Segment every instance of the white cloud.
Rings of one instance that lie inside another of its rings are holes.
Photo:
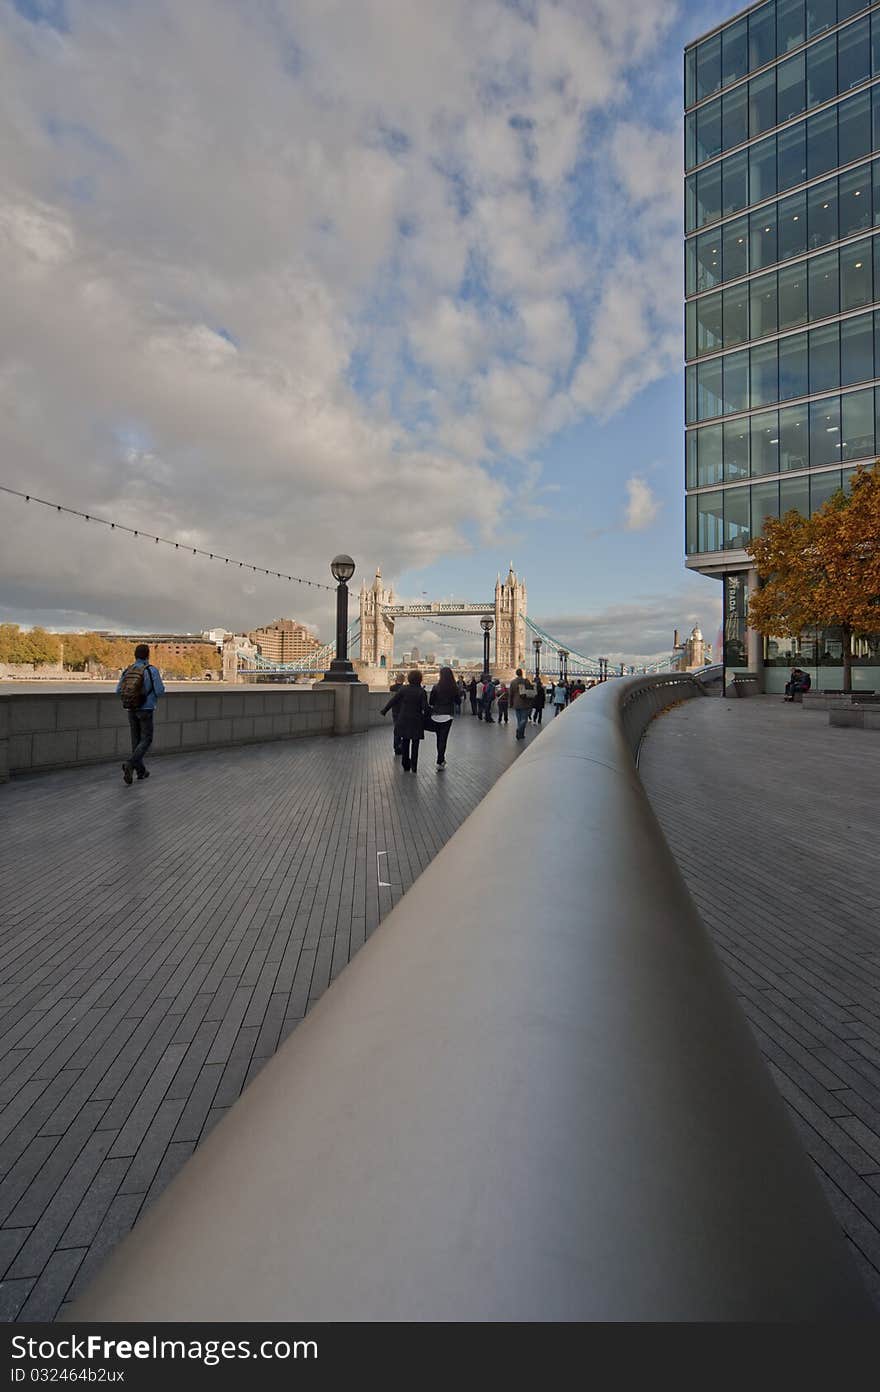
[[[496,0],[268,0],[218,6],[205,0],[121,6],[108,0],[68,0],[69,31],[33,24],[9,5],[0,12],[0,442],[7,481],[81,507],[316,578],[339,548],[393,573],[493,538],[501,525],[539,505],[523,470],[548,436],[583,412],[608,413],[675,362],[679,344],[666,300],[679,272],[665,184],[654,169],[668,151],[627,126],[597,147],[586,138],[591,117],[625,89],[629,70],[663,31],[675,8],[669,0],[535,0],[533,17]],[[157,560],[145,549],[2,503],[0,566],[7,606],[26,616],[58,605],[136,623],[200,627],[209,620],[249,626],[284,608],[280,596],[252,595],[242,577]],[[610,173],[613,209],[632,233],[628,249],[606,259],[578,237],[571,223],[572,179],[581,160]],[[283,602],[302,619],[326,624],[322,605],[307,594]],[[650,270],[638,256],[655,236],[661,244]],[[580,363],[578,318],[593,320]],[[143,437],[136,449],[119,443],[123,426]]]
[[[643,478],[633,477],[626,481],[628,499],[625,516],[625,527],[627,531],[643,531],[648,529],[656,519],[662,507],[661,501],[654,495],[649,484]]]

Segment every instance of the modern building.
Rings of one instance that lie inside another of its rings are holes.
[[[724,659],[729,668],[757,671],[769,691],[782,690],[789,666],[809,668],[815,685],[835,686],[835,674],[821,669],[842,667],[841,633],[833,629],[765,641],[747,627],[747,600],[758,579],[744,548],[769,516],[815,510],[843,485],[858,463],[872,463],[880,447],[880,43],[880,5],[857,0],[764,0],[709,33],[685,49],[686,545],[688,567],[723,581]],[[856,643],[853,685],[873,688],[880,659],[880,637]]]
[[[292,663],[308,656],[322,646],[320,641],[302,624],[290,619],[279,619],[248,634],[249,639],[257,645],[262,656],[271,661],[282,663]]]

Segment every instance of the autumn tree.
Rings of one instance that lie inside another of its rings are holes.
[[[843,690],[852,691],[852,638],[880,631],[880,464],[868,469],[860,467],[850,479],[850,492],[838,491],[809,519],[793,510],[780,519],[766,519],[762,536],[752,540],[748,549],[754,560],[763,586],[749,598],[749,624],[762,634],[796,636],[809,627],[839,627],[843,637]]]

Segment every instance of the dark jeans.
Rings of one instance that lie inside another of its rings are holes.
[[[400,755],[402,752],[403,742],[397,732],[395,727],[393,734],[393,744],[395,756]]]
[[[505,704],[499,703],[498,708],[498,723],[509,723],[508,711],[509,707]]]
[[[439,764],[445,761],[445,753],[452,722],[446,721],[435,725],[437,741],[437,763]]]
[[[417,739],[401,739],[402,759],[402,764],[405,771],[411,768],[414,772],[417,768],[419,748],[421,741]]]
[[[477,712],[477,702],[476,697],[470,697],[470,703],[472,715],[476,716]]]
[[[533,708],[532,714],[532,718],[535,723],[540,724],[542,723],[543,707],[536,708]]]
[[[529,712],[527,708],[517,708],[515,712],[517,727],[517,738],[525,738],[525,727],[528,720]]]
[[[128,761],[131,768],[140,773],[144,772],[143,758],[152,743],[153,737],[153,727],[154,711],[128,711],[131,736],[132,752]]]

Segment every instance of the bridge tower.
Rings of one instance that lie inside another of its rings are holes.
[[[526,628],[524,617],[527,612],[527,592],[524,578],[518,580],[511,562],[507,579],[502,583],[499,574],[495,589],[495,666],[498,673],[507,670],[512,674],[517,667],[526,668]]]
[[[366,580],[362,581],[360,596],[360,655],[362,661],[372,666],[390,668],[393,663],[394,637],[394,618],[384,615],[383,606],[395,604],[393,588],[386,591],[382,583],[381,571],[378,567],[372,586],[367,587]]]

